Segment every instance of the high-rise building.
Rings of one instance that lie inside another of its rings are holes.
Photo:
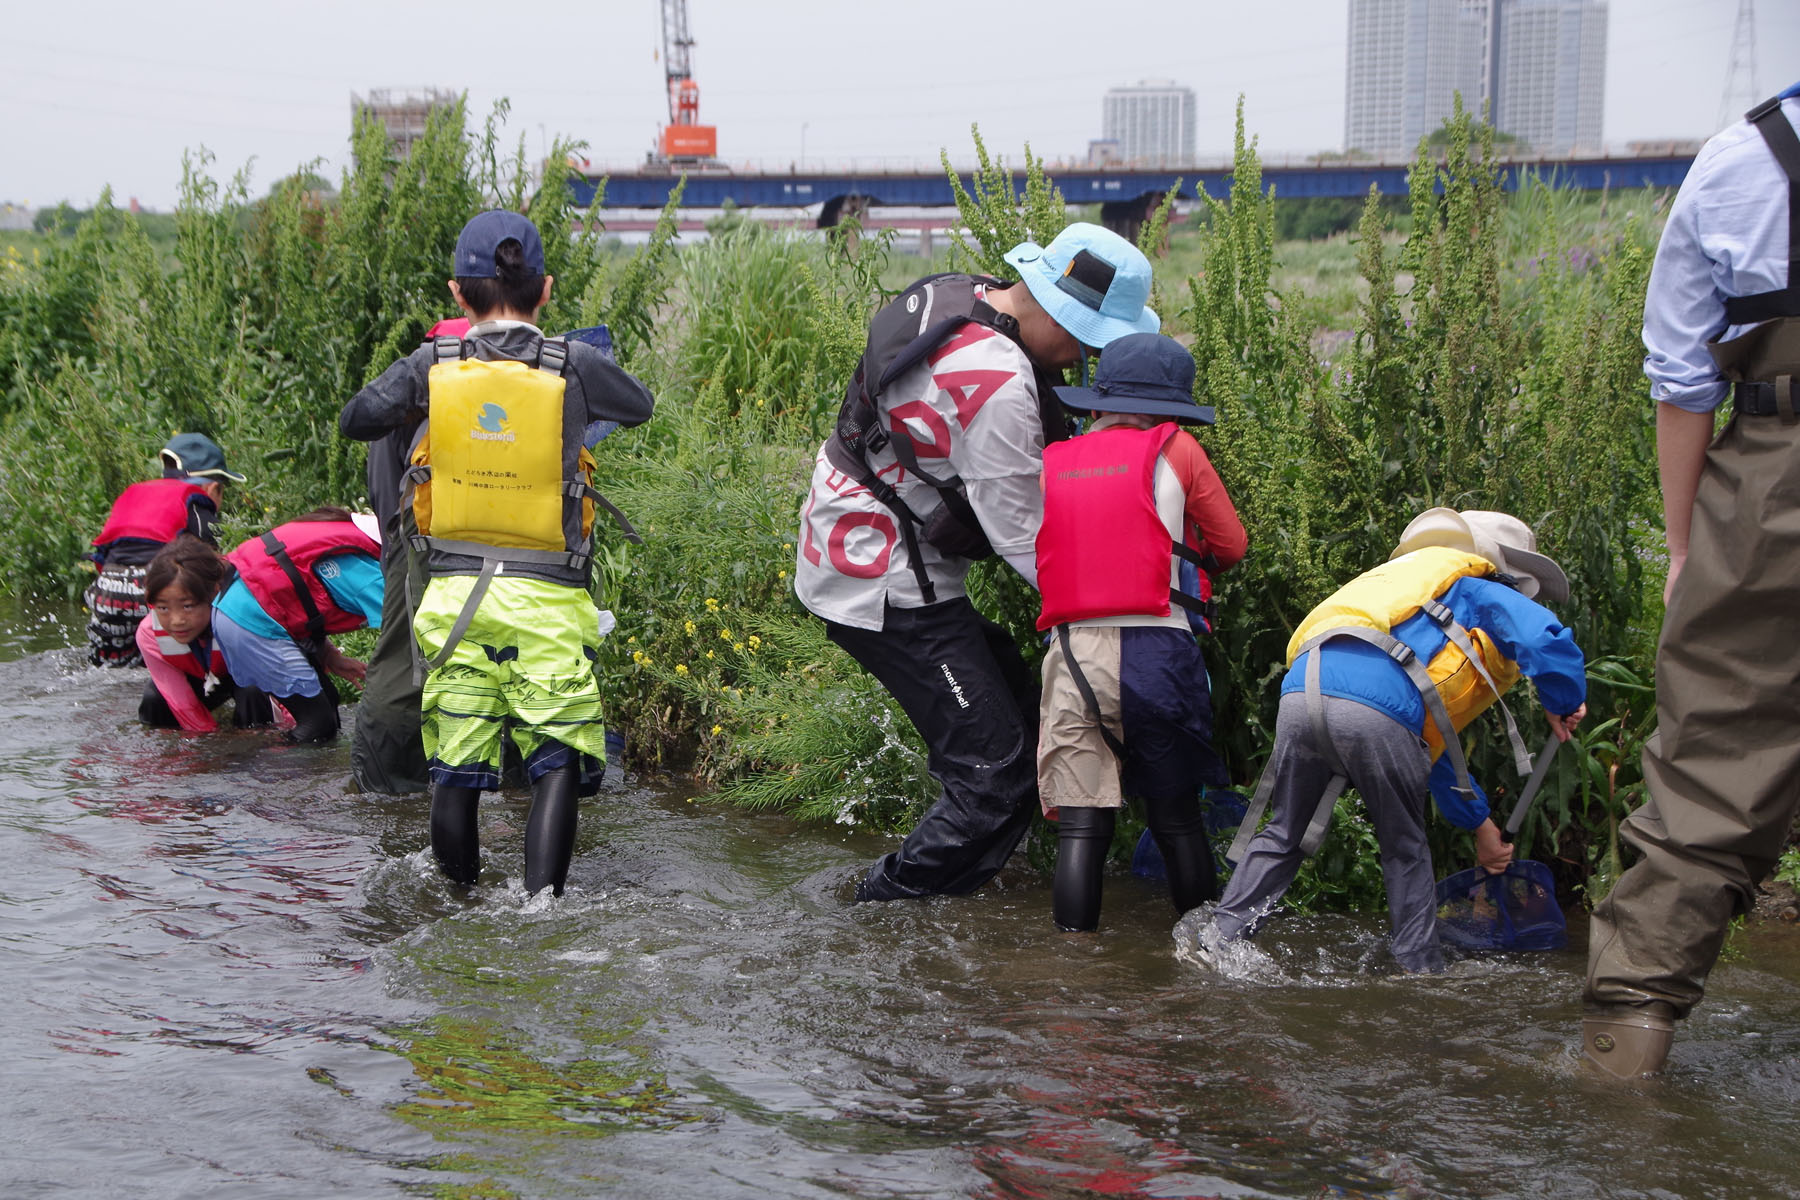
[[[1607,4],[1602,0],[1348,0],[1349,28],[1346,86],[1346,148],[1380,154],[1409,153],[1451,115],[1457,93],[1468,110],[1480,114],[1484,106],[1497,128],[1539,149],[1555,152],[1599,147]]]
[[[1461,93],[1466,107],[1478,111],[1487,73],[1488,23],[1492,0],[1350,0],[1346,105],[1346,148],[1374,152],[1408,152],[1451,115],[1456,94]]]
[[[1502,0],[1497,34],[1495,127],[1537,150],[1554,153],[1597,150],[1601,147],[1607,10],[1602,0]]]
[[[1118,161],[1139,166],[1188,166],[1195,161],[1196,96],[1192,89],[1169,81],[1144,81],[1135,85],[1110,89],[1103,98],[1103,140],[1117,142]]]
[[[403,160],[408,156],[413,144],[422,137],[431,114],[436,110],[453,106],[458,98],[456,93],[435,87],[413,89],[372,89],[366,97],[353,93],[351,99],[353,114],[366,114],[384,125],[393,144],[396,155]]]

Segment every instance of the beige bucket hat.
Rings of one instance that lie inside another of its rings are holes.
[[[1522,521],[1506,513],[1480,510],[1457,511],[1447,507],[1434,507],[1420,514],[1405,528],[1391,559],[1427,547],[1444,547],[1478,555],[1519,580],[1521,593],[1530,598],[1556,603],[1569,599],[1569,588],[1565,574],[1551,559],[1536,552],[1536,534]]]

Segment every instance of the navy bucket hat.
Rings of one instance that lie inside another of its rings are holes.
[[[1160,318],[1146,306],[1150,295],[1151,267],[1146,256],[1127,240],[1099,225],[1078,222],[1065,227],[1046,248],[1026,241],[1005,254],[1005,260],[1018,270],[1029,292],[1058,325],[1087,347],[1104,348],[1117,338],[1134,333],[1153,333],[1160,329]]]
[[[489,210],[479,214],[466,224],[459,235],[453,257],[452,275],[457,278],[497,278],[495,255],[500,244],[509,239],[519,241],[523,249],[524,264],[527,271],[538,276],[545,273],[544,252],[539,232],[529,219],[517,213],[505,210]]]
[[[1063,405],[1078,412],[1097,411],[1148,415],[1201,424],[1214,424],[1215,408],[1198,404],[1191,398],[1196,372],[1193,356],[1174,339],[1154,332],[1125,335],[1111,342],[1104,350],[1091,387],[1058,386],[1055,390]]]

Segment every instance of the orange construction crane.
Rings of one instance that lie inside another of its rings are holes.
[[[662,129],[659,141],[660,160],[671,162],[692,162],[714,159],[717,151],[717,135],[715,126],[699,124],[699,87],[692,77],[689,52],[694,43],[688,32],[686,0],[660,0],[663,31],[663,46],[669,105],[669,124]]]

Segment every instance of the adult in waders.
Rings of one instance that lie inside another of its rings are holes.
[[[405,480],[428,580],[412,623],[420,657],[422,736],[432,784],[431,845],[444,874],[467,886],[479,878],[477,807],[480,794],[501,785],[503,726],[521,754],[533,794],[526,832],[526,889],[562,892],[574,846],[578,797],[597,791],[605,757],[605,728],[594,664],[603,630],[590,591],[592,524],[597,505],[617,514],[591,484],[594,461],[583,439],[590,426],[609,420],[632,426],[648,418],[654,403],[649,391],[590,344],[544,337],[534,322],[552,292],[538,232],[529,220],[511,212],[487,211],[468,222],[457,240],[450,291],[472,321],[465,337],[442,337],[394,364],[347,405],[339,421],[345,435],[368,441],[413,422],[419,430]]]
[[[1212,744],[1213,721],[1207,670],[1194,634],[1211,632],[1212,577],[1243,559],[1248,541],[1233,504],[1198,441],[1175,423],[1212,424],[1214,410],[1194,403],[1194,358],[1177,343],[1159,334],[1132,334],[1112,342],[1100,360],[1093,388],[1056,388],[1064,405],[1093,419],[1085,434],[1044,448],[1044,517],[1036,543],[1042,606],[1037,628],[1053,635],[1043,664],[1038,769],[1040,798],[1045,814],[1057,820],[1059,845],[1053,887],[1053,918],[1064,931],[1098,928],[1103,868],[1126,792],[1139,799],[1166,866],[1174,907],[1180,913],[1216,897],[1216,873],[1198,793],[1203,785],[1229,782]],[[1197,582],[1191,594],[1182,587],[1183,563],[1193,564]]]
[[[1035,768],[1037,687],[1009,632],[980,617],[965,595],[964,579],[975,559],[999,553],[1028,583],[1037,584],[1034,544],[1043,511],[1039,480],[1044,445],[1067,436],[1067,421],[1051,389],[1060,371],[1123,335],[1158,330],[1158,318],[1148,308],[1150,264],[1132,244],[1099,226],[1077,223],[1066,228],[1046,247],[1024,242],[1006,254],[1024,283],[955,275],[921,279],[876,315],[833,434],[819,450],[797,541],[796,594],[841,645],[893,695],[924,740],[941,795],[899,849],[876,862],[856,890],[858,900],[887,900],[974,891],[1005,864],[1037,809]]]
[[[1643,335],[1657,425],[1669,565],[1666,614],[1656,661],[1658,729],[1642,753],[1648,799],[1622,826],[1626,841],[1640,856],[1593,912],[1582,1040],[1587,1058],[1612,1075],[1631,1077],[1661,1070],[1673,1039],[1673,1023],[1698,1003],[1733,916],[1745,912],[1784,849],[1800,800],[1800,661],[1787,621],[1800,605],[1800,272],[1800,88],[1799,83],[1707,141],[1669,211],[1649,283]],[[1715,411],[1730,396],[1731,418],[1715,439]]]
[[[1477,861],[1488,870],[1501,871],[1513,857],[1480,789],[1468,775],[1460,732],[1525,675],[1533,680],[1553,733],[1564,741],[1585,715],[1585,661],[1571,634],[1542,603],[1567,600],[1569,586],[1559,566],[1536,551],[1536,537],[1526,524],[1505,513],[1433,508],[1411,521],[1390,560],[1351,581],[1311,611],[1290,639],[1272,754],[1230,856],[1238,865],[1198,941],[1202,958],[1227,942],[1253,935],[1285,893],[1300,865],[1324,840],[1337,796],[1348,786],[1357,789],[1377,835],[1390,915],[1392,954],[1410,972],[1437,971],[1445,965],[1437,932],[1435,875],[1424,830],[1426,796],[1451,823],[1474,832]],[[1523,741],[1501,703],[1516,763],[1523,776],[1532,768]]]
[[[416,597],[424,589],[423,562],[410,548],[417,531],[410,509],[401,504],[402,481],[419,421],[410,420],[371,441],[366,459],[367,495],[381,526],[386,597],[380,635],[368,662],[351,738],[351,772],[357,787],[366,792],[404,794],[428,791],[430,785],[421,732],[420,683],[414,676],[415,653],[407,597]],[[426,345],[439,336],[465,337],[470,324],[466,317],[439,320],[427,332]],[[342,409],[339,422],[354,421],[362,393]]]
[[[137,629],[148,611],[144,589],[145,570],[155,555],[184,531],[216,547],[214,528],[225,481],[244,483],[246,477],[228,470],[221,447],[201,433],[175,434],[160,452],[163,478],[130,484],[115,500],[90,552],[98,577],[83,593],[89,616],[86,629],[89,662],[103,666],[137,666],[143,663],[136,642]]]

